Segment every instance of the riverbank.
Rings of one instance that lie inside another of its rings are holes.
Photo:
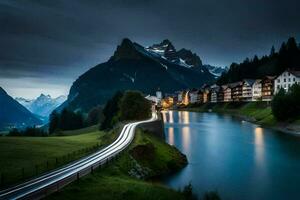
[[[280,122],[276,120],[272,113],[271,107],[269,102],[232,102],[228,103],[210,103],[198,105],[190,105],[186,107],[182,107],[177,110],[180,110],[196,112],[214,112],[222,114],[229,114],[235,117],[237,117],[243,120],[258,124],[262,126],[270,128],[291,134],[300,135],[300,120],[289,121],[285,122]]]
[[[184,155],[174,147],[169,145],[159,138],[151,134],[138,129],[134,140],[127,150],[123,153],[115,160],[103,168],[95,171],[94,174],[89,175],[71,184],[60,191],[49,196],[47,199],[53,199],[57,200],[64,199],[97,199],[101,196],[101,199],[174,199],[185,199],[185,196],[183,192],[173,190],[161,184],[150,181],[152,178],[157,177],[175,172],[187,165],[187,161],[186,156]]]

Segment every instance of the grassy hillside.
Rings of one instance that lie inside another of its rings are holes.
[[[62,134],[71,135],[69,136],[37,137],[0,137],[0,186],[5,186],[39,174],[51,169],[56,168],[90,153],[101,147],[110,143],[113,141],[117,134],[116,132],[109,134],[104,132],[98,131],[96,127],[92,127],[79,130],[62,132]]]
[[[213,112],[228,114],[243,118],[249,121],[255,122],[259,124],[271,126],[276,124],[277,122],[272,113],[271,107],[270,107],[269,103],[265,102],[233,102],[229,103],[210,103],[197,106],[191,106],[185,109],[190,111],[203,112],[211,110]]]
[[[52,200],[69,199],[98,199],[109,200],[128,199],[132,200],[139,199],[184,199],[183,193],[172,190],[158,183],[143,181],[143,179],[147,179],[169,173],[179,169],[186,165],[187,162],[186,157],[175,148],[167,144],[163,141],[150,134],[144,133],[138,130],[135,139],[128,149],[117,159],[104,168],[98,170],[93,174],[73,183],[57,193],[55,193],[47,198]]]

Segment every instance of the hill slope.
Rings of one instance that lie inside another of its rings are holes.
[[[0,112],[0,130],[6,128],[4,127],[11,126],[20,127],[36,125],[41,124],[41,121],[34,115],[23,106],[11,97],[0,87],[0,103],[1,107]]]
[[[129,39],[124,39],[121,44],[117,48],[113,56],[107,62],[97,65],[79,77],[72,85],[67,101],[64,105],[74,110],[79,109],[87,111],[94,106],[104,104],[117,90],[140,90],[146,94],[153,93],[159,88],[164,92],[172,92],[181,89],[196,87],[200,87],[204,83],[210,82],[214,81],[214,76],[203,66],[201,61],[198,56],[187,50],[182,50],[177,52],[170,42],[162,44],[167,46],[159,51],[156,51],[150,48],[146,48],[136,43],[131,42]]]

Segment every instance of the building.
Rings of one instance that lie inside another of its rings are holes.
[[[252,101],[258,101],[262,100],[262,80],[258,79],[256,80],[255,81],[252,86]]]
[[[228,85],[224,85],[222,86],[223,90],[224,102],[231,102],[232,100],[232,90],[230,86]]]
[[[218,95],[220,87],[217,85],[215,84],[210,87],[211,88],[210,93],[210,102],[214,103],[218,102]]]
[[[243,88],[243,82],[241,81],[239,82],[237,82],[229,84],[229,85],[231,88],[232,100],[235,102],[241,101],[242,100]]]
[[[178,91],[174,93],[177,94],[177,104],[182,104],[184,93],[184,91]]]
[[[189,99],[190,103],[196,104],[194,103],[199,103],[199,99],[198,94],[199,91],[197,89],[193,89],[189,92],[189,96],[190,100]]]
[[[273,96],[274,90],[274,81],[276,77],[274,76],[267,76],[263,79],[262,80],[262,101],[271,101]]]
[[[153,96],[147,95],[145,98],[153,103],[153,104],[158,105],[159,101],[156,96]]]
[[[202,91],[203,99],[203,103],[211,102],[210,101],[210,87],[209,86],[205,84],[206,85],[203,85],[201,89]]]
[[[224,102],[224,87],[222,86],[220,87],[219,88],[219,89],[217,97],[217,102]]]
[[[274,80],[274,92],[275,94],[282,88],[287,92],[292,85],[296,83],[300,84],[300,71],[298,71],[286,70]]]
[[[156,96],[159,102],[162,100],[162,93],[159,88],[156,92]]]
[[[252,96],[253,92],[252,91],[252,87],[255,82],[255,80],[251,79],[245,79],[244,81],[243,79],[242,88],[242,100],[245,101],[252,101]]]
[[[182,100],[182,104],[187,105],[190,103],[189,92],[191,91],[187,90],[183,92]]]

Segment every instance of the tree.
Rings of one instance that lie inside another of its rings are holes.
[[[121,120],[139,120],[149,118],[151,115],[151,102],[144,98],[142,94],[140,92],[134,91],[127,91],[122,98],[120,104],[120,116]]]
[[[272,112],[276,119],[277,118],[279,120],[284,120],[289,116],[286,116],[286,111],[285,100],[286,102],[285,94],[285,90],[282,88],[281,88],[278,93],[274,96],[272,101],[271,104]]]
[[[88,114],[87,120],[87,124],[90,125],[94,125],[99,123],[103,120],[104,116],[103,115],[103,111],[101,107],[99,106],[92,108]]]
[[[57,113],[58,112],[54,110],[50,115],[49,130],[49,134],[51,134],[55,132],[55,131],[59,129],[59,120],[60,122],[59,114]]]
[[[276,119],[277,119],[282,121],[292,119],[292,120],[297,118],[300,114],[300,104],[299,106],[300,98],[300,85],[298,84],[294,84],[289,90],[287,93],[281,88],[277,94],[274,97],[271,103],[272,112]]]
[[[271,57],[275,55],[276,51],[275,53],[275,47],[273,45],[270,52],[270,55]]]
[[[106,103],[106,104],[103,110],[104,119],[102,123],[101,124],[100,129],[103,130],[112,128],[114,124],[118,121],[118,117],[117,115],[120,109],[119,107],[119,103],[123,95],[123,93],[119,91]]]

